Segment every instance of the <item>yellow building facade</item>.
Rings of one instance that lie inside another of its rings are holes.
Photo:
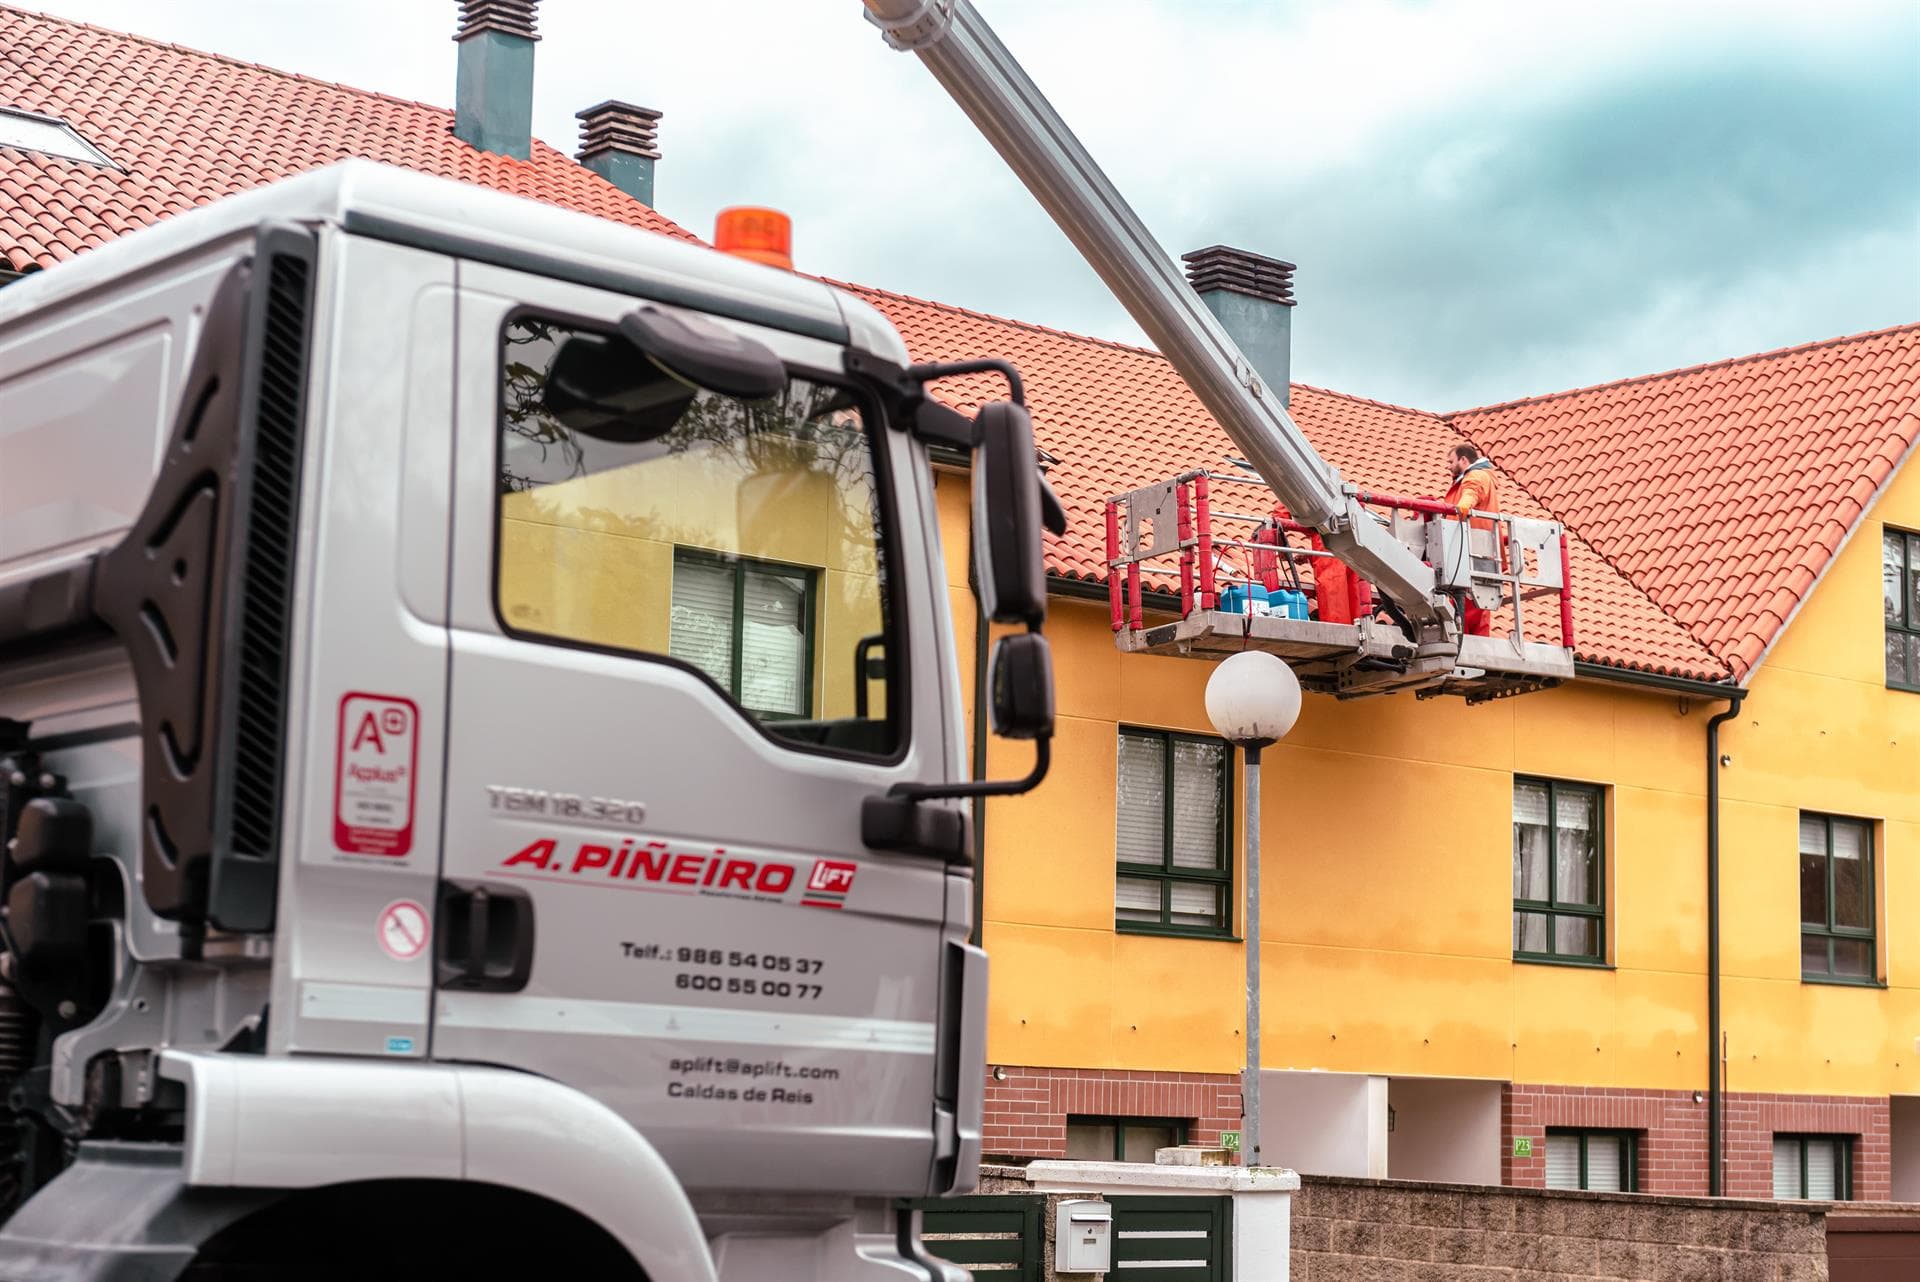
[[[1621,673],[1478,706],[1401,695],[1346,702],[1309,694],[1296,729],[1263,755],[1262,957],[1265,1160],[1335,1173],[1545,1183],[1548,1135],[1619,1134],[1633,1143],[1628,1188],[1706,1192],[1706,1098],[1713,1076],[1708,1007],[1707,724],[1730,700]],[[1920,694],[1888,688],[1883,663],[1881,528],[1920,530],[1920,471],[1898,473],[1748,681],[1738,712],[1719,732],[1725,1192],[1770,1196],[1776,1135],[1843,1137],[1846,1190],[1863,1199],[1913,1193],[1920,1087]],[[1202,700],[1210,662],[1118,652],[1104,602],[1059,595],[1047,623],[1057,663],[1059,717],[1052,774],[1035,793],[986,804],[982,935],[993,962],[987,1152],[1013,1156],[1100,1155],[1110,1137],[1210,1141],[1237,1127],[1246,962],[1239,940],[1131,933],[1115,926],[1117,744],[1123,727],[1211,734]],[[1604,963],[1596,967],[1514,960],[1514,802],[1517,777],[1596,785],[1604,799]],[[1864,819],[1872,832],[1873,983],[1803,981],[1799,831],[1803,815]],[[957,627],[976,616],[966,584],[966,478],[941,477],[949,581]],[[1024,745],[992,744],[988,765],[995,776],[1024,770]],[[1239,931],[1243,857],[1235,854],[1233,929]],[[1243,850],[1243,817],[1234,805],[1234,852]]]

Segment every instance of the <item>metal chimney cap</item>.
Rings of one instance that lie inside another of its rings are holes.
[[[1215,245],[1181,255],[1182,261],[1187,264],[1187,277],[1192,287],[1199,292],[1222,290],[1241,294],[1288,306],[1295,306],[1293,280],[1296,264],[1223,245]]]
[[[460,0],[460,24],[453,38],[456,42],[489,31],[531,40],[541,39],[535,31],[537,0]]]
[[[602,153],[622,152],[656,160],[660,158],[657,146],[657,128],[663,112],[618,100],[607,100],[577,112],[576,117],[580,122],[580,148],[575,157],[582,162]]]

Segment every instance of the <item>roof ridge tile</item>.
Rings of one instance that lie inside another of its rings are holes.
[[[1442,412],[1437,416],[1449,421],[1471,415],[1490,414],[1596,392],[1629,387],[1772,359],[1886,337],[1911,331],[1920,333],[1920,320],[1879,329],[1809,341],[1770,350],[1635,376],[1502,402]]]

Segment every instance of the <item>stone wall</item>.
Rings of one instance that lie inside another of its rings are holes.
[[[1729,1201],[1308,1177],[1293,1202],[1292,1282],[1607,1282],[1823,1282],[1827,1278],[1826,1205]]]

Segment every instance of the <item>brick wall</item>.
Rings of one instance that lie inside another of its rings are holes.
[[[1513,1084],[1502,1092],[1502,1179],[1508,1187],[1545,1187],[1544,1133],[1548,1127],[1610,1128],[1643,1132],[1639,1155],[1641,1193],[1704,1196],[1707,1192],[1707,1104],[1694,1102],[1693,1093]],[[1891,1197],[1890,1110],[1887,1098],[1728,1093],[1725,1098],[1724,1166],[1727,1197],[1770,1199],[1772,1138],[1776,1132],[1854,1135],[1853,1177],[1856,1200],[1883,1201]],[[1515,1136],[1532,1137],[1535,1151],[1529,1160],[1511,1156]]]
[[[1002,1066],[1004,1081],[989,1074],[986,1086],[983,1150],[989,1156],[1065,1158],[1067,1115],[1120,1116],[1181,1119],[1189,1123],[1189,1142],[1215,1144],[1223,1130],[1237,1129],[1242,1115],[1238,1075],[1171,1072],[1016,1067]]]
[[[1753,1203],[1313,1177],[1306,1177],[1292,1203],[1292,1282],[1523,1282],[1528,1279],[1633,1279],[1637,1282],[1824,1282],[1827,1276],[1825,1208],[1785,1203]]]

